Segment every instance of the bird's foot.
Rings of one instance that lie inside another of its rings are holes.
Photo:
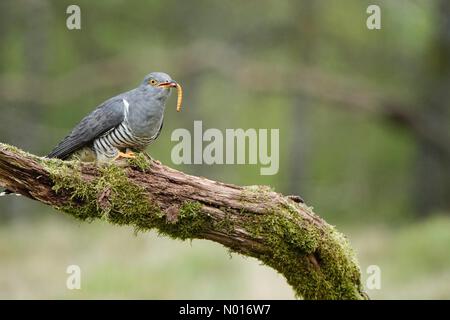
[[[124,153],[119,151],[118,155],[116,159],[123,158],[133,159],[137,157],[136,156],[135,153],[129,150],[128,149],[126,153]]]

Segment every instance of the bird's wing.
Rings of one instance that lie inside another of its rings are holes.
[[[159,136],[161,133],[163,126],[164,122],[164,118],[162,118],[161,123],[161,124],[158,131],[154,137],[153,136],[153,140],[156,140]]]
[[[65,159],[77,150],[85,146],[106,132],[119,125],[124,120],[124,106],[122,98],[116,97],[105,102],[87,116],[73,129],[71,133],[62,140],[47,156],[49,158],[56,158]]]

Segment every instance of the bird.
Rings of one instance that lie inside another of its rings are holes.
[[[96,162],[102,164],[117,160],[137,157],[135,152],[142,152],[150,143],[158,138],[163,127],[165,106],[167,99],[170,95],[172,88],[176,88],[178,92],[177,111],[181,111],[182,95],[182,87],[167,74],[162,72],[152,72],[145,77],[138,87],[113,97],[103,102],[94,110],[80,121],[73,129],[46,157],[67,160],[77,159],[86,162]],[[6,189],[0,196],[13,193]]]

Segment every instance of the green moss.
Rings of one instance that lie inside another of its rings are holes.
[[[191,201],[186,201],[179,208],[175,221],[169,222],[165,219],[158,224],[158,229],[160,233],[170,236],[172,238],[183,239],[201,238],[201,232],[206,228],[212,224],[212,219],[201,213],[202,203]]]
[[[267,204],[271,203],[270,200],[274,191],[271,187],[267,186],[255,185],[250,185],[252,186],[247,186],[243,187],[241,192],[240,199],[241,202],[244,203],[266,202]]]
[[[50,174],[50,178],[53,180],[54,184],[52,188],[57,194],[65,194],[69,195],[69,204],[57,208],[81,220],[86,220],[90,221],[97,218],[101,217],[101,213],[97,209],[97,203],[92,199],[96,199],[96,192],[94,186],[90,183],[86,182],[82,178],[80,166],[78,162],[66,162],[56,159],[50,159],[52,160],[40,161],[44,167]]]
[[[69,197],[69,203],[59,209],[79,219],[89,221],[99,218],[118,225],[133,225],[137,231],[145,231],[155,228],[161,233],[173,238],[184,239],[197,237],[212,220],[207,216],[200,214],[202,206],[199,202],[186,201],[176,208],[176,219],[171,222],[167,221],[166,213],[161,211],[159,207],[151,201],[143,188],[129,181],[125,170],[112,164],[99,168],[97,177],[89,181],[82,177],[80,164],[76,162],[64,162],[58,160],[44,161],[54,183],[53,190],[61,194],[66,193]]]
[[[147,156],[143,153],[138,153],[135,158],[129,159],[128,162],[130,165],[131,166],[138,169],[142,172],[146,172],[150,169],[151,165],[151,163]]]
[[[273,193],[273,189],[271,187],[262,185],[252,185],[250,186],[246,186],[242,188],[243,199],[249,196],[252,197],[265,197],[269,196],[272,191]]]
[[[127,176],[125,170],[114,165],[110,165],[99,169],[100,177],[95,182],[95,189],[97,196],[97,208],[102,210],[103,217],[110,222],[121,225],[127,225],[131,224],[140,225],[139,221],[146,215],[159,213],[159,209],[150,203],[143,188],[129,181]],[[107,199],[102,199],[102,195],[105,195]]]
[[[327,280],[332,288],[334,293],[333,298],[338,299],[345,297],[350,297],[361,298],[363,295],[363,288],[361,282],[361,272],[355,255],[346,237],[331,226],[327,226],[327,227],[324,239],[321,241],[318,253],[321,263],[321,268],[326,272]]]
[[[3,148],[6,150],[16,153],[21,154],[27,154],[24,151],[14,146],[9,145],[5,144],[2,143],[1,146]]]
[[[30,158],[34,160],[40,161],[42,158],[24,151],[14,146],[13,146],[6,144],[0,143],[0,148],[11,152],[19,155],[26,158]]]
[[[245,227],[254,236],[264,240],[265,246],[272,249],[268,252],[255,257],[277,270],[285,276],[289,284],[295,289],[297,296],[307,299],[362,299],[362,286],[360,282],[360,271],[354,254],[344,236],[330,226],[325,223],[321,229],[311,221],[298,214],[298,206],[314,217],[313,209],[303,204],[294,205],[291,201],[281,206],[268,209],[268,213],[261,215],[247,214],[248,222]],[[246,201],[250,200],[263,201],[271,197],[271,189],[254,186],[244,188],[242,198]]]
[[[234,224],[232,220],[231,221],[231,216],[229,212],[226,210],[221,210],[225,212],[225,217],[221,220],[217,222],[214,223],[214,228],[223,232],[226,234],[230,234],[233,230],[234,228]],[[242,215],[244,215],[244,212],[241,212]]]
[[[63,206],[57,208],[79,219],[89,221],[99,218],[118,225],[134,225],[137,231],[156,228],[162,233],[172,237],[182,239],[195,238],[209,222],[210,217],[199,214],[202,206],[199,202],[186,201],[176,208],[176,219],[168,223],[166,215],[154,202],[153,204],[143,188],[129,181],[125,169],[112,164],[96,168],[97,174],[94,179],[88,180],[82,176],[81,163],[76,161],[67,162],[53,159],[42,161],[54,184],[53,189],[57,194],[67,195],[69,202]],[[143,155],[136,158],[134,164],[142,170],[146,170],[150,165],[144,155]]]
[[[261,216],[253,216],[249,230],[255,236],[262,238],[271,249],[270,254],[263,254],[257,257],[266,264],[276,269],[285,276],[289,284],[293,286],[298,296],[307,299],[360,299],[362,290],[360,279],[360,271],[354,255],[346,239],[332,227],[326,224],[322,231],[308,221],[302,220],[298,214],[294,215],[286,209],[281,209],[278,212]]]
[[[156,210],[147,199],[144,193],[144,189],[134,184],[129,181],[124,170],[112,164],[107,166],[97,168],[98,172],[98,176],[90,180],[83,179],[81,171],[81,166],[79,162],[65,162],[53,159],[43,162],[45,167],[54,183],[53,189],[56,193],[68,195],[70,201],[65,206],[57,208],[83,220],[92,220],[98,218],[102,218],[116,224],[130,224],[141,215],[150,213]]]

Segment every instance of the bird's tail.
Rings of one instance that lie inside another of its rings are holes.
[[[6,196],[12,194],[17,195],[15,196],[20,196],[20,194],[16,194],[9,190],[4,190],[6,191],[0,192],[0,197]]]

